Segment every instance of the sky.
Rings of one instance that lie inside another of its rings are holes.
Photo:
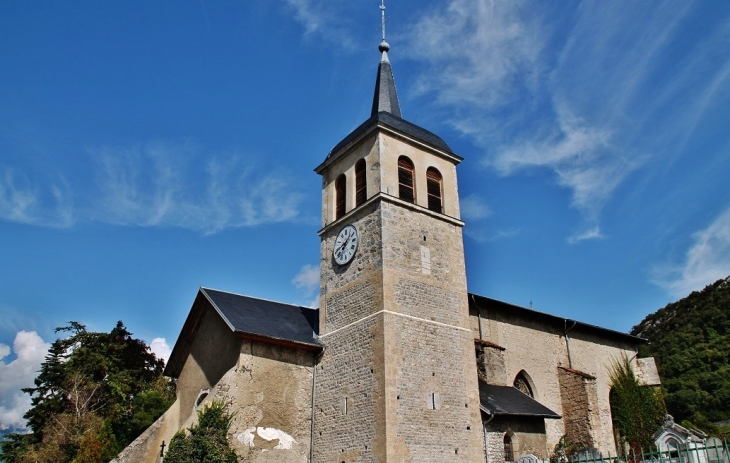
[[[313,170],[339,141],[369,117],[379,56],[380,0],[342,2],[309,0],[56,2],[0,1],[0,429],[22,428],[30,399],[18,389],[30,386],[57,328],[75,320],[95,331],[110,331],[118,319],[162,357],[168,356],[200,286],[301,305],[317,304],[321,182]],[[458,169],[469,292],[624,332],[656,310],[730,273],[730,2],[698,0],[665,1],[389,0],[386,5],[389,52],[404,118],[441,136],[464,161]]]

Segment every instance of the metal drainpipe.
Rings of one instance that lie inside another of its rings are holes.
[[[483,340],[482,319],[480,306],[478,305],[475,299],[473,294],[471,294],[472,300],[474,304],[477,309],[478,315],[479,338],[481,340]]]
[[[312,410],[311,415],[310,438],[310,456],[309,461],[312,462],[313,460],[313,443],[314,439],[315,407],[316,379],[316,369],[318,361],[324,353],[324,348],[320,353],[314,356],[313,365],[312,397],[311,404],[311,408]]]
[[[568,336],[568,331],[569,331],[575,327],[577,323],[577,321],[573,321],[573,325],[569,328],[567,328],[567,319],[564,319],[564,333],[566,341],[566,345],[569,363],[569,368],[573,368],[572,360],[571,356],[570,347],[570,340]]]
[[[483,431],[484,440],[485,452],[485,463],[489,463],[489,452],[488,441],[487,430],[486,428],[489,423],[495,418],[495,414],[493,413],[492,413],[489,419],[483,423],[483,427],[482,425]]]

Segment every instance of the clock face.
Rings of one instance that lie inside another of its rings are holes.
[[[343,265],[349,262],[354,256],[358,246],[358,236],[356,228],[352,225],[347,225],[339,232],[334,245],[333,256],[336,263],[340,265]]]

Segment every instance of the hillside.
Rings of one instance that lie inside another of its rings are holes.
[[[700,427],[709,430],[711,423],[730,419],[730,276],[705,287],[702,291],[696,292],[649,315],[638,325],[632,329],[631,334],[646,338],[650,341],[640,349],[640,355],[655,357],[662,380],[667,408],[677,421],[687,420]]]

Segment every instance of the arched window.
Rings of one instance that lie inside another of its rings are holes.
[[[360,159],[355,165],[355,196],[356,206],[359,206],[365,202],[367,198],[366,171],[366,164],[364,159]]]
[[[506,434],[504,437],[504,460],[506,463],[508,462],[512,462],[513,460],[513,453],[512,440],[510,435]]]
[[[335,203],[336,205],[335,218],[338,219],[344,216],[346,208],[346,178],[344,174],[342,174],[335,180]]]
[[[442,177],[438,170],[432,167],[428,167],[426,174],[427,180],[428,209],[442,214]]]
[[[525,372],[521,371],[516,377],[513,383],[514,387],[530,397],[535,398],[533,393],[532,388]]]
[[[670,457],[674,457],[675,458],[679,456],[680,443],[677,439],[669,437],[666,441],[667,452],[668,452]]]
[[[404,156],[401,156],[398,160],[398,170],[399,192],[399,198],[410,203],[415,203],[414,175],[414,166],[411,160]]]
[[[668,438],[666,441],[667,448],[670,450],[675,450],[679,449],[680,446],[679,441],[673,438]]]

